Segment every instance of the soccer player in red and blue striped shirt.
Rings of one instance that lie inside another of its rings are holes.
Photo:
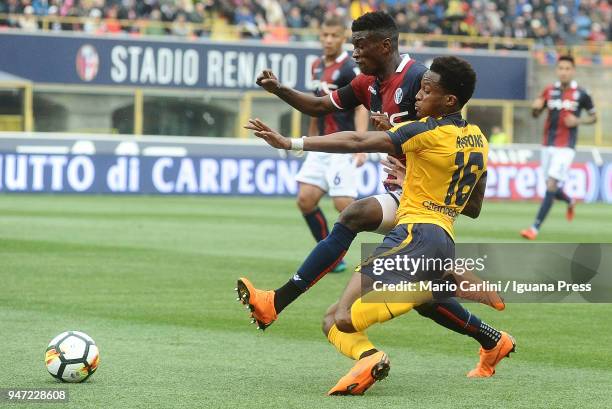
[[[541,226],[553,204],[555,199],[567,202],[567,218],[570,222],[574,216],[575,201],[568,196],[563,190],[563,185],[567,177],[574,157],[579,124],[594,124],[597,119],[592,99],[585,89],[581,87],[573,80],[575,73],[575,63],[572,56],[561,56],[558,61],[556,70],[558,81],[546,87],[540,96],[534,102],[532,108],[533,117],[537,117],[546,109],[548,113],[545,124],[541,165],[546,178],[546,192],[543,200],[533,225],[529,228],[521,231],[521,236],[529,240],[535,240]],[[586,117],[580,118],[581,110],[587,111]]]

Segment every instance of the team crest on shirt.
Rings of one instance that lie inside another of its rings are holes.
[[[378,94],[377,93],[376,90],[373,86],[369,85],[371,86],[368,86],[368,90],[374,95]]]
[[[394,102],[399,105],[402,100],[403,96],[403,92],[401,88],[397,88],[394,95]]]
[[[340,76],[340,72],[339,70],[335,70],[332,74],[332,77],[331,77],[333,81],[336,81],[339,77]]]

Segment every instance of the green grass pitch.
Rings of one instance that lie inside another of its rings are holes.
[[[372,340],[389,354],[393,363],[389,377],[361,397],[327,397],[323,395],[353,364],[335,351],[319,331],[323,311],[339,296],[350,274],[329,275],[282,314],[279,321],[262,334],[250,325],[245,309],[235,301],[234,284],[238,275],[247,274],[258,286],[274,288],[287,280],[314,244],[291,199],[163,197],[53,196],[1,195],[0,204],[0,387],[68,387],[71,408],[369,408],[612,408],[612,305],[576,304],[511,304],[503,313],[472,303],[469,308],[493,325],[510,332],[518,339],[517,353],[502,363],[493,379],[469,380],[464,375],[477,361],[478,346],[472,339],[451,333],[413,312],[370,331]],[[101,359],[97,373],[85,384],[61,385],[45,372],[42,353],[51,337],[72,328],[91,334],[100,347]],[[519,240],[518,231],[531,223],[538,204],[487,203],[479,220],[461,219],[457,227],[458,241],[501,242]],[[562,206],[556,204],[540,235],[543,241],[586,242],[612,242],[612,206],[579,205],[574,223],[564,221]],[[351,265],[359,260],[359,246],[354,245],[347,259]],[[382,237],[363,233],[359,241],[378,242]],[[323,204],[330,222],[336,217],[328,201]]]

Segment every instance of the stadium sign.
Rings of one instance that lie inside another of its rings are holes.
[[[20,133],[2,133],[0,137],[0,192],[97,193],[132,194],[229,195],[292,196],[298,191],[295,178],[303,158],[290,157],[279,157],[279,152],[256,140],[209,138],[154,137],[140,138],[114,136],[50,134],[38,133],[25,138]],[[506,148],[491,148],[489,158],[486,197],[493,200],[533,200],[542,198],[545,191],[545,179],[539,168],[539,145],[514,145]],[[599,151],[595,155],[593,149],[579,149],[565,185],[566,192],[576,199],[588,202],[601,200],[612,204],[612,151]],[[386,177],[381,166],[374,162],[367,162],[359,168],[358,191],[361,197],[384,192],[381,181]]]
[[[259,89],[254,80],[262,70],[268,68],[272,69],[284,84],[304,91],[313,89],[310,66],[321,53],[319,48],[297,43],[283,46],[263,45],[259,42],[222,43],[201,40],[195,41],[156,37],[156,41],[117,37],[103,37],[60,33],[50,34],[0,33],[0,70],[16,75],[35,82],[50,84],[87,84],[113,86],[230,90],[241,91]],[[480,51],[453,50],[452,54],[458,54],[472,63],[478,75],[475,98],[518,100],[527,98],[529,59],[527,53],[509,52],[503,54]],[[451,53],[444,49],[428,49],[414,53],[408,50],[413,58],[428,63],[437,55]],[[40,69],[43,61],[45,69]]]
[[[136,157],[105,155],[72,155],[10,154],[0,154],[0,192],[86,193],[204,195],[296,195],[298,186],[295,180],[301,161],[297,159],[286,160],[277,157],[269,159],[197,157]],[[366,196],[382,192],[382,167],[370,162],[360,168],[359,194]]]
[[[506,200],[530,200],[543,198],[546,190],[546,178],[542,173],[538,162],[532,162],[525,164],[498,164],[489,162],[488,167],[486,198]],[[590,202],[597,200],[600,190],[603,186],[600,182],[600,171],[592,162],[581,162],[573,164],[569,173],[569,177],[565,184],[564,189],[569,196],[583,201]]]

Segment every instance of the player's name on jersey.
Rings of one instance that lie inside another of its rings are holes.
[[[467,147],[483,147],[484,145],[482,135],[468,135],[461,137],[458,136],[456,142],[456,148],[460,149]]]

